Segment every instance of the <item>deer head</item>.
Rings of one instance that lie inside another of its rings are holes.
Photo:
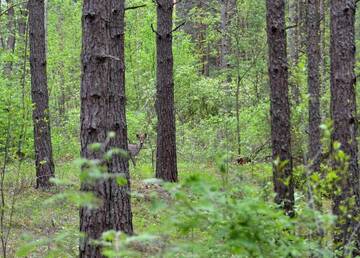
[[[147,137],[147,136],[146,132],[145,134],[136,134],[137,139],[139,140],[139,144],[142,146],[144,143]]]

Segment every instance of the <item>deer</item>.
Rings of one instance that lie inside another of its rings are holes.
[[[147,139],[147,135],[146,133],[144,134],[137,134],[136,136],[139,141],[139,143],[137,144],[128,144],[128,150],[130,158],[135,168],[136,165],[135,160],[135,158],[139,153],[143,147],[146,137]]]

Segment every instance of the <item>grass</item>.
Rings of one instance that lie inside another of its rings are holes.
[[[78,207],[73,203],[63,199],[57,198],[64,193],[78,190],[80,182],[78,176],[80,170],[74,162],[60,160],[56,165],[56,177],[61,180],[72,183],[71,186],[61,185],[53,187],[49,192],[42,191],[34,189],[35,181],[35,174],[33,162],[24,162],[19,170],[13,163],[9,168],[9,172],[6,175],[5,189],[7,204],[7,219],[11,204],[11,197],[15,196],[15,202],[8,248],[9,257],[14,257],[17,251],[22,250],[21,247],[25,245],[27,250],[33,248],[33,255],[28,257],[77,257],[78,241],[79,216]],[[166,198],[166,192],[148,185],[143,181],[154,177],[154,168],[149,164],[140,162],[136,168],[131,165],[130,170],[132,181],[132,190],[133,194],[132,201],[133,220],[135,232],[138,234],[145,232],[152,233],[159,233],[162,221],[162,214],[157,214],[154,211],[154,203],[152,200],[153,193],[157,192],[160,198]],[[200,176],[204,180],[216,182],[217,180],[214,167],[180,162],[178,166],[179,168],[180,180],[185,180],[188,176],[196,174]],[[67,250],[59,256],[51,250]],[[15,191],[16,195],[8,194]]]

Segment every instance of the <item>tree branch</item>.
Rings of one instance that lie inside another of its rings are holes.
[[[285,26],[285,30],[292,29],[298,27],[298,24],[292,24],[294,25],[290,25],[286,27]]]
[[[161,35],[154,29],[153,24],[151,24],[151,28],[154,33],[159,37],[161,37]]]
[[[159,6],[160,8],[161,6],[161,5],[158,0],[153,0],[153,2]]]
[[[20,3],[13,4],[5,10],[0,13],[0,17],[6,13],[11,9],[19,5],[21,5],[26,3],[29,1],[24,1],[22,2],[18,2]]]
[[[169,34],[171,34],[177,30],[184,25],[185,25],[186,21],[183,22],[173,29],[173,30],[168,33]]]
[[[144,7],[146,7],[146,4],[141,5],[128,7],[125,8],[125,11],[130,10],[136,9]]]

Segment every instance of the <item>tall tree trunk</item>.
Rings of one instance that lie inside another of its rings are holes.
[[[288,4],[290,28],[289,30],[288,37],[289,61],[290,67],[295,70],[298,66],[301,48],[301,29],[302,25],[301,14],[301,0],[288,0]],[[290,83],[290,95],[294,103],[299,104],[301,100],[301,95],[299,86],[297,82],[293,80]]]
[[[290,64],[293,65],[297,65],[299,59],[300,39],[299,35],[300,27],[299,22],[300,24],[299,17],[299,1],[297,0],[290,0],[288,1],[289,9],[289,22],[291,27],[289,30],[288,36],[289,46],[289,56]]]
[[[65,82],[64,63],[60,61],[60,65],[58,69],[58,73],[60,78],[59,91],[58,102],[59,120],[60,124],[64,124],[66,120],[66,95]],[[64,52],[65,48],[64,41],[65,36],[64,31],[64,15],[60,9],[59,11],[59,15],[57,25],[57,30],[60,35],[60,39],[59,46],[61,52]]]
[[[321,125],[320,102],[320,91],[321,87],[320,80],[320,62],[321,58],[320,53],[320,0],[308,0],[308,16],[307,20],[308,34],[307,40],[308,44],[307,50],[308,60],[308,82],[309,104],[309,152],[308,157],[311,163],[312,171],[320,171],[321,136],[320,125]]]
[[[3,35],[3,28],[1,23],[0,25],[0,48],[3,49],[5,48],[5,45]],[[0,13],[1,13],[3,12],[1,2],[0,0]]]
[[[157,34],[156,38],[157,52],[157,89],[156,110],[158,119],[157,134],[157,152],[156,177],[166,181],[175,182],[178,180],[176,145],[176,129],[175,120],[174,97],[173,66],[172,39],[172,26],[173,4],[173,0],[158,0],[157,11]]]
[[[334,214],[338,216],[337,229],[334,235],[335,242],[347,251],[346,247],[349,242],[355,241],[357,249],[355,255],[360,255],[360,232],[357,219],[354,217],[359,216],[360,201],[359,203],[359,174],[358,159],[357,155],[358,151],[356,136],[357,127],[355,89],[356,77],[354,72],[355,58],[355,37],[354,33],[356,0],[331,0],[331,44],[330,48],[331,66],[331,112],[333,123],[333,129],[332,140],[341,143],[341,148],[349,158],[349,163],[347,171],[341,171],[340,179],[338,185],[341,193],[335,193],[334,199],[333,210]],[[339,168],[344,170],[338,162],[334,162],[334,169]],[[355,203],[352,203],[355,199]]]
[[[102,1],[94,0],[84,0],[82,21],[83,27],[81,102],[81,156],[87,159],[103,159],[104,152],[116,147],[127,150],[127,130],[125,108],[125,76],[124,53],[124,0],[106,0]],[[98,179],[94,182],[83,182],[81,187],[82,191],[92,191],[101,201],[100,206],[95,209],[84,207],[80,209],[80,231],[86,234],[79,245],[80,257],[103,257],[101,253],[101,246],[93,244],[91,240],[100,238],[103,232],[109,230],[123,231],[128,234],[133,234],[131,205],[130,200],[130,179],[127,159],[115,154],[110,161],[104,161],[109,174],[125,175],[127,184],[119,186],[114,178],[106,179]],[[101,143],[105,144],[101,151],[92,151],[88,146],[94,143]],[[107,142],[107,134],[114,131],[116,136]]]
[[[320,0],[320,8],[319,6],[320,12],[320,42],[320,61],[321,81],[321,92],[324,93],[326,92],[327,84],[326,57],[328,54],[328,50],[326,42],[326,31],[327,19],[326,15],[328,8],[327,0]]]
[[[288,70],[286,44],[285,19],[285,0],[267,0],[267,31],[269,51],[269,72],[271,96],[271,120],[272,156],[274,160],[278,160],[280,164],[274,162],[273,171],[274,188],[276,195],[275,202],[282,206],[287,214],[291,216],[294,214],[293,208],[294,204],[294,194],[292,172],[291,139],[290,124],[290,109],[288,97]]]
[[[33,106],[33,115],[34,135],[35,153],[36,175],[37,176],[36,185],[37,188],[48,188],[50,185],[50,178],[53,177],[55,172],[52,151],[50,124],[49,103],[46,68],[45,40],[44,11],[44,0],[29,0],[29,30],[30,52],[31,82],[31,91]]]

